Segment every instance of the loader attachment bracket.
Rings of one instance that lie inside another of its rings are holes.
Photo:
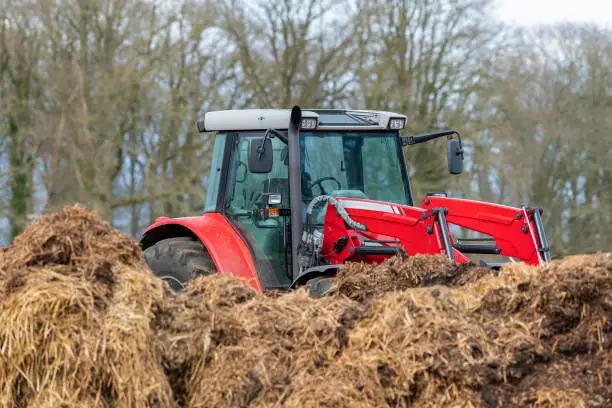
[[[431,213],[436,217],[436,221],[438,222],[440,230],[440,234],[442,238],[442,242],[444,247],[444,251],[451,261],[454,261],[455,259],[453,248],[451,241],[449,229],[448,224],[446,218],[446,214],[448,210],[445,208],[432,208]]]
[[[539,243],[537,250],[541,262],[551,262],[550,248],[549,247],[548,240],[545,233],[543,223],[541,216],[543,209],[536,207],[531,207],[523,206],[522,209],[527,215],[532,214],[532,216],[535,228],[535,232],[531,231],[535,243]],[[525,224],[530,228],[532,227],[527,223]]]

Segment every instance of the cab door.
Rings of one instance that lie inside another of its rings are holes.
[[[266,174],[250,172],[248,166],[248,148],[250,139],[263,137],[263,132],[243,132],[234,136],[234,141],[231,145],[230,168],[224,204],[224,213],[230,222],[248,244],[251,249],[263,290],[286,289],[291,285],[291,246],[286,244],[286,228],[289,222],[289,195],[287,146],[277,138],[271,139],[273,152],[273,167],[271,172]],[[266,193],[273,193],[281,195],[280,216],[263,220],[261,216],[262,196]]]

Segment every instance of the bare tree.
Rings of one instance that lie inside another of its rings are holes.
[[[10,228],[10,236],[15,237],[24,227],[32,210],[33,178],[37,141],[32,131],[32,111],[37,103],[40,92],[40,74],[37,70],[40,58],[41,36],[37,21],[30,19],[26,9],[32,5],[30,1],[18,4],[3,1],[0,13],[0,116],[4,125],[4,136],[1,142],[8,149],[8,173],[10,193],[8,217]]]
[[[483,167],[474,169],[472,176],[478,180],[477,191],[483,198],[520,204],[525,202],[536,203],[546,208],[544,218],[557,254],[589,252],[610,246],[610,163],[604,158],[611,153],[612,141],[609,130],[612,125],[610,117],[612,81],[612,32],[593,26],[567,24],[525,32],[522,45],[515,46],[514,55],[509,55],[499,63],[499,78],[491,83],[490,92],[482,95],[487,127],[478,138],[480,152],[490,149],[489,159]]]
[[[235,63],[232,55],[226,51],[228,44],[214,24],[215,19],[201,3],[185,2],[167,19],[171,22],[157,37],[159,61],[153,83],[143,88],[142,99],[149,101],[140,111],[140,129],[129,140],[131,165],[138,167],[140,193],[130,192],[128,198],[116,201],[116,208],[129,203],[134,214],[136,205],[147,204],[148,222],[152,221],[158,214],[177,215],[199,211],[203,208],[207,177],[213,138],[199,136],[194,123],[206,110],[218,108],[232,108],[239,100]]]
[[[348,2],[341,0],[309,0],[305,2],[296,0],[262,1],[253,4],[246,2],[228,0],[217,5],[221,17],[220,26],[232,41],[232,48],[239,63],[246,93],[245,105],[263,107],[288,107],[297,103],[307,106],[334,106],[345,103],[347,90],[353,79],[349,69],[354,65],[351,56],[354,48],[350,29],[352,20]]]
[[[354,27],[355,35],[358,41],[358,67],[356,73],[359,80],[361,97],[367,107],[400,111],[408,115],[407,132],[414,134],[442,127],[457,126],[459,130],[467,130],[473,96],[480,90],[482,81],[490,72],[490,62],[501,49],[500,25],[493,22],[490,11],[493,2],[488,0],[396,0],[389,2],[378,0],[359,0],[361,13]],[[444,164],[443,147],[437,143],[429,146],[420,146],[407,152],[407,157],[417,190],[444,188],[448,183],[448,175],[442,171]]]

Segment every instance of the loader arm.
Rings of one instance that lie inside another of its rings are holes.
[[[422,199],[421,208],[430,211],[435,208],[443,208],[447,210],[446,218],[449,224],[453,224],[491,236],[495,240],[494,252],[504,256],[519,258],[522,262],[532,265],[536,265],[550,261],[550,252],[541,219],[542,209],[527,206],[519,208],[471,200],[433,196],[429,196]]]
[[[348,261],[364,262],[368,263],[379,262],[395,254],[401,247],[407,255],[428,254],[445,254],[458,263],[467,263],[470,259],[451,246],[452,240],[440,214],[416,207],[370,200],[338,198],[343,208],[353,221],[363,225],[366,229],[361,229],[350,227],[331,204],[328,205],[325,218],[322,252],[324,258],[332,264],[339,264]]]

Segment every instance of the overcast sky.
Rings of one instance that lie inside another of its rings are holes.
[[[602,25],[612,27],[612,0],[497,0],[498,4],[498,14],[501,19],[523,25],[527,25],[543,23],[545,24],[561,21],[578,21],[583,22],[587,21],[596,22]]]

